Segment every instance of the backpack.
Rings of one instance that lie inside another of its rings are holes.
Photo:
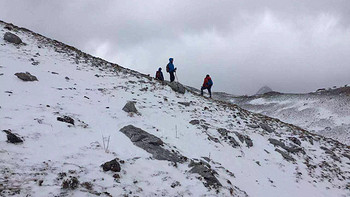
[[[169,64],[167,64],[166,68],[166,72],[169,72]]]
[[[209,78],[208,85],[211,86],[213,85],[213,81],[210,79]]]
[[[156,73],[156,78],[159,79],[161,78],[160,72],[158,70]]]

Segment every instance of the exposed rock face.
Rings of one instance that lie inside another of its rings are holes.
[[[4,35],[4,40],[5,40],[11,43],[16,44],[21,44],[22,42],[22,40],[16,35],[12,33],[8,32],[7,31]]]
[[[271,128],[271,127],[266,124],[262,123],[261,125],[260,123],[260,127],[266,131],[270,133],[276,132]]]
[[[250,137],[246,135],[240,134],[242,133],[234,132],[235,134],[242,143],[245,142],[248,148],[253,146],[253,143]]]
[[[263,86],[263,87],[259,89],[255,95],[259,95],[263,94],[274,91],[269,87],[267,86]]]
[[[37,77],[32,75],[28,72],[24,73],[15,73],[16,76],[20,79],[24,81],[38,81]]]
[[[121,168],[119,162],[115,159],[112,160],[107,162],[101,165],[101,167],[102,167],[104,171],[108,171],[119,172],[121,171]]]
[[[24,142],[23,141],[21,138],[10,132],[12,131],[9,130],[3,130],[3,133],[4,131],[7,135],[7,142],[15,144],[20,143]]]
[[[183,94],[185,93],[185,87],[181,84],[177,82],[174,81],[172,82],[165,81],[166,84],[169,85],[172,89],[173,90],[176,92]]]
[[[163,148],[162,146],[164,143],[161,139],[151,134],[150,134],[143,130],[132,125],[128,125],[128,126],[123,127],[120,131],[130,138],[131,141],[137,146],[143,149],[153,155],[154,158],[158,160],[165,160],[175,162],[182,162],[184,161],[183,156],[180,155]]]
[[[66,116],[62,116],[64,117],[57,117],[58,122],[59,121],[68,123],[74,125],[74,119],[70,118],[72,117]]]
[[[288,161],[295,161],[295,159],[287,153],[277,148],[276,147],[275,151],[281,154],[283,158],[287,160]]]
[[[275,146],[278,146],[284,149],[290,153],[304,152],[302,151],[304,150],[300,147],[294,146],[287,146],[282,142],[278,140],[271,138],[267,139],[269,140],[269,142]]]
[[[135,106],[135,102],[131,101],[130,101],[126,103],[122,110],[129,113],[138,113],[138,112]]]
[[[190,171],[189,172],[198,174],[202,176],[206,182],[204,184],[206,187],[211,188],[217,188],[222,186],[222,185],[219,181],[214,175],[218,173],[214,170],[212,170],[210,165],[202,160],[198,162],[196,162],[192,160],[189,165],[189,167],[192,167]]]

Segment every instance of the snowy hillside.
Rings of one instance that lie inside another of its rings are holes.
[[[307,130],[318,133],[318,134],[335,139],[343,143],[350,145],[350,94],[342,94],[339,89],[329,92],[302,94],[276,94],[247,97],[231,97],[229,100],[234,103],[237,104],[245,109],[273,117],[292,124],[297,125]],[[345,88],[342,88],[342,92],[345,92]],[[350,88],[346,91],[349,92]]]
[[[244,110],[233,104],[206,99],[188,91],[184,94],[174,92],[171,87],[147,76],[91,56],[71,47],[25,30],[0,22],[0,127],[0,172],[0,196],[258,196],[350,196],[350,162],[349,147],[331,139],[324,138],[278,120]],[[26,44],[13,44],[3,39],[5,32],[13,32]],[[138,112],[131,112],[134,104]]]

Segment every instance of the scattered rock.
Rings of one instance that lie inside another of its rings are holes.
[[[10,143],[16,144],[18,143],[22,143],[23,141],[22,139],[11,132],[11,130],[3,130],[3,133],[4,131],[7,135],[7,142]]]
[[[234,132],[235,134],[241,142],[241,143],[245,142],[248,148],[253,146],[253,143],[250,137],[246,135],[240,134],[242,133]]]
[[[135,106],[135,102],[134,101],[130,101],[126,103],[122,110],[129,113],[138,113],[138,112]]]
[[[22,42],[22,40],[16,35],[12,33],[8,32],[7,31],[4,35],[4,40],[5,40],[11,43],[16,44],[21,44]]]
[[[191,120],[189,123],[193,125],[197,125],[201,122],[198,120]]]
[[[294,137],[288,137],[288,139],[289,139],[294,143],[300,146],[301,144],[301,142],[298,138]]]
[[[172,183],[171,186],[173,188],[178,187],[176,186],[181,186],[180,182],[178,181],[176,181]]]
[[[200,175],[204,178],[205,182],[204,185],[209,188],[218,188],[222,186],[222,185],[219,181],[214,175],[218,173],[214,170],[212,170],[210,165],[202,160],[200,162],[196,162],[192,160],[189,165],[189,167],[192,167],[190,171],[188,172],[193,173],[195,173]]]
[[[261,128],[270,133],[271,133],[275,132],[271,127],[264,123],[261,123],[260,126]]]
[[[37,77],[32,75],[28,72],[24,73],[15,73],[16,76],[20,79],[24,81],[38,81]]]
[[[70,189],[74,190],[75,189],[79,186],[79,182],[77,178],[75,177],[70,177],[72,178],[65,179],[62,183],[62,189]]]
[[[283,158],[287,160],[288,161],[295,161],[295,159],[287,153],[277,148],[276,147],[275,151],[281,154]]]
[[[254,124],[249,124],[245,125],[251,128],[259,128],[259,126]]]
[[[80,185],[83,187],[87,189],[88,190],[92,190],[93,188],[93,184],[89,182],[84,182]]]
[[[43,182],[43,180],[39,180],[38,183],[39,186],[42,186]]]
[[[119,162],[115,159],[112,160],[107,162],[101,165],[101,166],[105,172],[106,171],[120,172],[121,168]]]
[[[178,103],[187,107],[190,106],[191,103],[189,102],[178,102]]]
[[[291,153],[303,152],[303,149],[300,147],[294,146],[290,146],[290,147],[285,145],[284,143],[278,140],[271,138],[267,139],[269,140],[269,142],[275,146],[278,146],[282,148]]]
[[[150,134],[143,130],[132,125],[128,125],[119,130],[132,140],[131,141],[137,146],[143,149],[153,155],[154,158],[160,160],[166,160],[174,162],[182,162],[184,161],[184,157],[176,153],[163,148],[162,145],[164,144],[162,140],[154,135]]]
[[[66,116],[62,116],[64,117],[57,117],[58,122],[59,121],[68,123],[74,125],[74,119],[70,118],[72,117]]]

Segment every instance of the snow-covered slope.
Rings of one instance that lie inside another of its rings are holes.
[[[307,130],[318,133],[318,134],[335,139],[343,143],[350,145],[350,94],[339,93],[340,90],[332,90],[331,92],[300,94],[278,94],[264,95],[249,97],[230,97],[231,102],[237,104],[245,109],[273,117],[292,124],[297,125]],[[343,92],[349,92],[350,88],[342,88]]]
[[[6,24],[0,21],[0,129],[21,137],[25,142],[15,144],[9,143],[5,132],[0,132],[0,196],[7,196],[345,196],[350,195],[350,164],[349,147],[330,139],[324,138],[278,120],[244,110],[232,104],[206,99],[190,92],[182,94],[173,91],[170,87],[144,75],[91,56],[59,42],[51,40],[26,30],[13,27],[11,31],[20,37],[26,44],[15,45],[3,40]],[[120,172],[104,171],[101,164],[114,159],[120,166]],[[21,81],[14,73],[27,72],[37,77],[38,81]],[[122,110],[127,101],[133,101],[139,113],[128,113]],[[74,125],[56,120],[62,117],[74,121]],[[178,162],[168,161],[170,157],[178,158]],[[132,134],[127,132],[137,131]]]

